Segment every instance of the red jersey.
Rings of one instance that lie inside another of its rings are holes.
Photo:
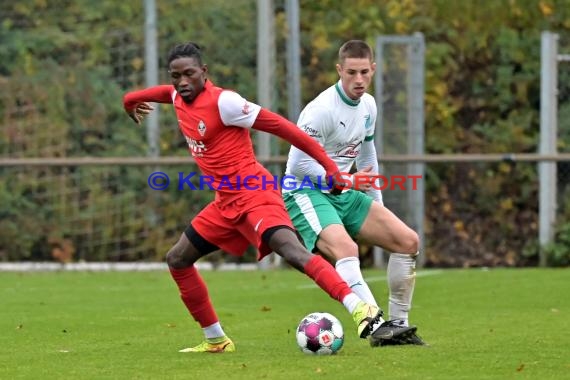
[[[260,191],[278,191],[277,180],[256,160],[248,128],[254,128],[280,136],[314,157],[323,164],[328,175],[336,173],[338,169],[319,144],[289,121],[246,100],[235,92],[216,87],[207,79],[203,91],[190,103],[186,103],[172,85],[155,86],[144,90],[131,92],[125,95],[124,106],[127,111],[134,109],[139,102],[173,103],[178,120],[179,127],[189,146],[189,150],[203,174],[202,180],[216,191],[216,201],[223,208],[237,202],[236,208],[247,207],[248,200]]]
[[[185,103],[181,97],[176,95],[174,90],[172,97],[179,123],[179,127],[187,142],[191,153],[204,175],[214,177],[213,187],[221,192],[235,192],[243,178],[249,175],[256,175],[260,174],[269,175],[266,171],[261,172],[255,157],[253,147],[248,128],[253,125],[260,110],[259,106],[249,102],[236,93],[213,86],[211,82],[207,81],[202,92],[189,104]],[[220,186],[222,179],[227,186]]]

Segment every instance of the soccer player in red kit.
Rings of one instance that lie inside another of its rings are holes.
[[[326,293],[343,304],[354,318],[359,336],[365,339],[375,327],[379,308],[365,303],[356,296],[327,261],[307,251],[298,239],[288,215],[274,177],[256,160],[249,132],[250,128],[277,135],[309,154],[322,164],[328,176],[334,176],[339,170],[319,144],[283,117],[246,100],[235,92],[216,87],[207,77],[207,65],[203,64],[200,48],[194,42],[175,46],[169,53],[168,62],[172,85],[161,85],[127,93],[123,99],[125,111],[138,124],[153,108],[146,102],[172,103],[178,119],[180,130],[186,139],[191,153],[202,172],[212,180],[211,185],[216,191],[215,200],[206,206],[190,223],[177,242],[167,253],[166,259],[171,274],[179,289],[182,300],[192,316],[200,324],[205,336],[205,341],[194,347],[181,350],[181,352],[235,352],[235,345],[226,335],[221,326],[208,294],[207,288],[194,264],[200,258],[218,249],[241,256],[250,244],[257,246],[259,259],[273,251],[282,256],[289,264],[315,281]]]

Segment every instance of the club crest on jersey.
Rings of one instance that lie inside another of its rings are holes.
[[[201,119],[198,125],[198,131],[201,136],[204,136],[206,132],[206,126],[205,124]]]
[[[365,129],[370,129],[372,126],[370,115],[369,114],[364,116],[365,122]]]

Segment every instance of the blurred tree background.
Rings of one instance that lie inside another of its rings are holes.
[[[497,0],[475,1],[420,0],[353,0],[348,4],[337,0],[301,1],[302,105],[338,79],[334,66],[339,45],[347,39],[361,38],[373,45],[377,36],[423,33],[426,41],[426,153],[529,153],[537,152],[540,98],[540,32],[546,29],[560,34],[561,48],[570,48],[570,0]],[[146,133],[123,114],[121,98],[124,92],[144,85],[144,2],[119,2],[112,0],[24,0],[0,4],[0,157],[144,156],[147,152]],[[146,182],[152,167],[75,167],[27,168],[0,168],[0,260],[51,259],[55,252],[66,251],[68,259],[101,260],[160,260],[190,219],[212,196],[211,192],[151,191]],[[537,261],[537,173],[535,165],[501,163],[493,164],[428,164],[426,180],[426,264],[430,266],[535,265]],[[256,102],[256,0],[171,0],[157,2],[161,81],[167,82],[165,56],[172,45],[191,40],[202,44],[214,83],[237,91]],[[274,0],[277,32],[277,65],[274,110],[287,115],[285,46],[287,34],[284,0]],[[160,150],[162,156],[187,155],[185,143],[177,129],[171,106],[161,106]],[[553,264],[568,265],[570,209],[565,180],[560,179],[561,204],[558,243],[551,247]],[[560,70],[559,106],[560,151],[566,151],[570,125],[570,69]],[[192,164],[161,169],[170,173],[196,171]]]

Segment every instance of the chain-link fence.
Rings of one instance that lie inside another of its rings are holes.
[[[98,164],[100,165],[38,166],[2,169],[4,181],[1,188],[3,196],[13,195],[18,207],[11,212],[3,211],[1,223],[0,246],[4,247],[0,260],[51,260],[55,257],[69,260],[104,261],[162,261],[166,252],[184,230],[188,221],[212,198],[213,192],[205,188],[201,191],[197,175],[192,178],[196,191],[180,180],[197,170],[193,165],[150,165]],[[538,188],[536,162],[443,162],[427,164],[426,194],[429,199],[425,214],[426,234],[426,266],[499,265],[517,266],[536,263],[538,212],[537,194]],[[155,190],[148,180],[154,172],[161,172],[171,180],[164,190]],[[372,254],[363,246],[363,263],[372,265]],[[402,190],[398,187],[384,191],[386,199],[390,199]],[[253,261],[255,256],[253,250],[244,257],[244,261]],[[510,184],[523,180],[527,185],[523,187]],[[2,204],[10,204],[13,200],[4,198]],[[458,251],[457,257],[448,253]],[[438,240],[436,236],[446,236]]]

